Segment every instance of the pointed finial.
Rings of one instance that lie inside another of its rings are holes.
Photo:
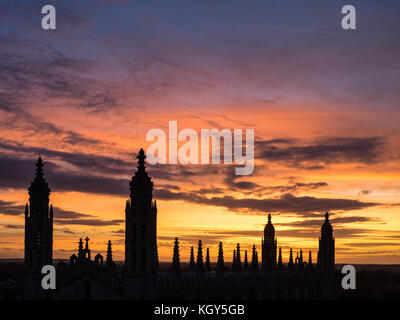
[[[325,220],[328,221],[329,221],[329,214],[327,211],[325,214]]]
[[[140,170],[139,171],[145,170],[145,162],[146,156],[144,152],[143,148],[141,148],[137,157],[138,161],[138,167],[136,167]]]
[[[89,239],[87,236],[85,240],[86,242],[86,249],[88,249],[88,243],[90,239]]]
[[[176,236],[174,243],[173,253],[172,266],[172,270],[175,271],[180,271],[180,262],[179,245],[179,241],[177,237]]]
[[[36,164],[36,178],[39,179],[43,179],[43,162],[41,157],[39,156],[37,161]]]
[[[224,261],[223,250],[223,246],[222,242],[219,242],[218,260],[217,263],[217,271],[219,272],[223,272],[224,270]]]
[[[271,223],[271,214],[268,214],[268,223]]]
[[[107,265],[111,265],[109,264],[113,263],[112,252],[112,244],[110,239],[107,244],[107,254],[106,261]]]

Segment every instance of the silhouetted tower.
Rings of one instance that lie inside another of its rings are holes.
[[[217,272],[222,273],[224,272],[224,262],[223,249],[223,245],[221,241],[219,244],[218,256],[217,265]]]
[[[115,266],[115,264],[113,260],[112,253],[112,244],[110,239],[107,244],[107,250],[106,263],[106,267],[109,268],[114,268]]]
[[[82,238],[80,238],[78,244],[78,260],[79,262],[83,262],[85,259],[83,246],[83,242]]]
[[[308,263],[308,267],[309,269],[313,269],[312,257],[312,253],[310,249],[309,254]]]
[[[196,268],[196,272],[200,273],[204,271],[203,257],[202,248],[202,244],[201,240],[199,240],[198,245],[197,253]]]
[[[85,243],[86,241],[85,248],[83,251],[85,260],[85,261],[90,262],[91,260],[91,250],[89,248],[89,240],[91,240],[87,237],[86,236]]]
[[[334,260],[335,248],[335,241],[333,237],[333,229],[329,221],[329,214],[330,213],[326,212],[325,217],[325,221],[321,228],[321,235],[319,241],[319,246],[317,266],[319,270],[327,272],[331,272],[334,270],[335,258]]]
[[[28,189],[29,197],[29,207],[26,203],[25,212],[25,237],[24,260],[24,272],[23,295],[23,299],[39,299],[44,298],[44,291],[41,287],[41,270],[44,265],[52,265],[53,233],[53,209],[51,205],[49,209],[50,188],[44,178],[43,169],[43,163],[41,158],[39,157],[36,164],[36,174]]]
[[[253,245],[252,252],[251,271],[252,270],[253,272],[257,272],[259,267],[258,256],[255,245]]]
[[[271,221],[271,216],[272,215],[268,214],[268,222],[265,227],[264,232],[264,238],[262,242],[262,266],[263,270],[270,270],[276,267],[277,245],[277,241],[275,237],[275,229]]]
[[[282,253],[282,251],[280,247],[279,250],[278,261],[277,268],[278,270],[282,270],[283,268]]]
[[[211,271],[211,266],[210,259],[209,248],[207,248],[206,253],[205,268],[206,271]]]
[[[302,271],[304,264],[303,257],[303,253],[301,248],[300,250],[300,253],[299,259],[298,261],[299,267]]]
[[[291,248],[290,250],[290,254],[289,258],[288,267],[289,270],[293,270],[294,265],[293,262],[293,252]]]
[[[245,250],[244,265],[243,267],[245,271],[248,271],[249,269],[248,258],[247,254],[247,250]]]
[[[189,269],[190,271],[194,271],[195,269],[195,264],[194,253],[194,249],[192,245],[190,253]]]
[[[138,161],[137,170],[130,183],[130,199],[126,202],[125,253],[125,261],[126,271],[128,279],[135,279],[129,286],[131,292],[126,294],[130,297],[140,299],[149,298],[152,294],[155,283],[155,274],[157,270],[157,206],[155,201],[153,201],[153,182],[146,171],[145,162],[145,153],[141,148],[137,157]]]
[[[240,245],[241,244],[237,243],[236,256],[236,269],[237,271],[241,271],[242,267],[241,262]]]
[[[237,268],[236,254],[236,250],[233,250],[233,254],[232,265],[232,269],[234,272]]]
[[[179,242],[178,238],[175,238],[174,244],[173,255],[171,270],[176,272],[180,271],[180,261],[179,246]]]

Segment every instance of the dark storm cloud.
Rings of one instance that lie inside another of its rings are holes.
[[[379,203],[362,202],[357,200],[339,199],[308,197],[297,197],[291,194],[285,194],[278,198],[266,199],[239,199],[231,196],[215,197],[208,198],[195,193],[187,192],[177,193],[165,189],[161,190],[156,190],[155,195],[157,199],[168,200],[178,200],[205,205],[223,207],[229,210],[250,214],[264,214],[268,211],[282,213],[291,213],[306,217],[313,217],[317,214],[328,210],[341,211],[350,211],[379,205]]]
[[[269,162],[280,162],[291,166],[304,167],[312,169],[322,168],[326,165],[334,163],[357,162],[369,165],[376,163],[383,157],[383,150],[386,143],[382,137],[371,137],[359,138],[349,137],[345,138],[337,137],[332,137],[328,138],[321,138],[314,143],[305,145],[298,141],[294,142],[292,141],[284,142],[258,141],[255,146],[256,158],[260,158]]]
[[[20,205],[16,205],[15,202],[11,202],[0,200],[0,213],[6,215],[19,215],[24,213],[25,207]]]
[[[66,171],[56,163],[49,161],[45,161],[45,176],[53,191],[71,191],[120,196],[125,197],[129,195],[129,175],[126,179],[107,176],[116,173],[129,174],[130,168],[134,168],[133,163],[108,157],[60,152],[45,149],[25,147],[0,141],[0,148],[20,153],[31,154],[39,152],[60,160],[70,163],[79,168],[79,172]],[[290,193],[285,193],[278,198],[246,199],[235,198],[231,196],[215,197],[210,198],[205,196],[204,190],[188,192],[172,192],[177,188],[171,188],[167,184],[166,188],[157,188],[154,193],[156,199],[169,200],[180,200],[192,203],[222,207],[234,211],[251,214],[259,214],[267,211],[285,213],[291,213],[311,217],[316,213],[328,210],[341,211],[355,210],[375,206],[380,204],[355,200],[308,197],[304,196],[298,197]],[[225,184],[237,190],[260,190],[264,188],[248,181],[238,181],[230,173],[231,168],[215,167],[210,166],[190,167],[181,166],[169,167],[167,171],[165,166],[151,166],[151,174],[156,178],[189,181],[197,177],[212,174],[226,174]],[[0,158],[0,188],[27,188],[34,174],[34,161],[3,154]],[[300,189],[313,189],[326,186],[325,182],[313,183],[305,183],[297,182],[292,179],[287,186],[276,186],[266,191],[277,191],[284,192],[288,190],[294,192]],[[9,207],[7,212],[14,212]]]
[[[26,146],[22,144],[0,138],[0,150],[2,149],[6,151],[26,156],[30,156],[34,159],[39,155],[43,157],[44,159],[49,158],[53,160],[58,159],[69,163],[80,169],[87,171],[98,172],[109,174],[126,174],[136,166],[134,161],[123,161],[125,160],[115,158],[98,155],[94,155],[85,153],[79,153],[58,151],[44,148]],[[77,137],[76,141],[70,143],[82,145],[82,141]],[[18,161],[16,157],[11,161]],[[131,159],[134,159],[133,154]],[[0,161],[2,161],[1,157]]]
[[[54,220],[55,224],[62,225],[73,225],[96,226],[107,226],[118,225],[124,222],[124,220],[105,220],[96,218],[92,215],[85,214],[77,212],[60,209],[54,207]],[[0,214],[7,215],[23,215],[25,211],[25,207],[20,205],[15,205],[15,202],[9,202],[0,200]],[[7,225],[3,228],[14,229],[19,229],[23,227],[18,225]],[[63,228],[62,232],[67,232]]]

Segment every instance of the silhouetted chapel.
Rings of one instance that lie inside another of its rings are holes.
[[[113,261],[111,240],[107,244],[106,259],[99,253],[92,258],[89,238],[81,239],[77,242],[77,254],[73,253],[68,262],[60,261],[56,266],[56,290],[44,290],[41,286],[42,275],[41,270],[44,265],[52,265],[53,236],[53,209],[50,203],[50,189],[44,177],[43,163],[40,157],[36,164],[36,174],[28,190],[29,202],[25,209],[25,266],[22,299],[177,299],[181,300],[200,299],[331,299],[335,298],[334,271],[335,240],[327,212],[322,226],[316,266],[313,264],[311,250],[305,258],[301,249],[294,260],[291,248],[288,263],[283,264],[281,247],[277,258],[278,244],[270,213],[261,242],[261,261],[259,265],[257,247],[253,245],[250,258],[247,251],[236,245],[233,251],[233,259],[231,265],[225,262],[223,245],[220,241],[215,265],[213,264],[209,248],[205,248],[201,240],[198,241],[196,256],[192,246],[188,265],[180,262],[179,238],[171,239],[172,262],[169,269],[159,270],[157,247],[157,205],[153,198],[153,183],[146,170],[144,150],[140,149],[138,156],[138,164],[137,169],[130,183],[130,198],[126,201],[125,218],[125,264],[119,265]],[[57,209],[54,213],[57,217]]]

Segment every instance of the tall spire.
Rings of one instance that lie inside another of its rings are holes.
[[[137,169],[130,182],[130,199],[126,202],[125,215],[125,268],[128,278],[145,277],[154,277],[159,268],[158,250],[157,241],[157,210],[155,202],[153,200],[153,183],[150,177],[146,171],[145,162],[145,155],[142,148],[137,155]]]
[[[179,246],[179,242],[178,238],[175,238],[173,253],[172,270],[175,271],[180,271],[180,261]]]
[[[275,229],[272,223],[271,214],[268,214],[268,221],[264,229],[264,239],[262,245],[262,266],[263,270],[267,270],[270,271],[276,267],[277,249],[277,241],[275,237]]]
[[[224,270],[224,262],[223,249],[223,245],[221,241],[219,244],[218,256],[217,265],[217,272],[223,272]]]
[[[111,240],[109,240],[107,245],[107,249],[106,264],[109,264],[113,262],[112,253],[112,245]]]
[[[255,245],[253,245],[252,252],[252,256],[251,267],[252,271],[258,271],[259,264],[258,263],[258,256]]]
[[[310,249],[309,251],[308,266],[308,268],[312,269],[313,268],[312,257],[312,253]]]
[[[210,258],[209,249],[207,246],[206,254],[205,267],[206,271],[211,271],[211,265]]]
[[[278,270],[282,270],[283,268],[282,254],[282,250],[283,249],[279,248],[278,265],[277,263]]]
[[[237,243],[236,256],[236,265],[237,271],[241,271],[242,266],[241,265],[241,258],[240,249],[240,245],[241,244]]]
[[[291,271],[293,268],[293,252],[291,247],[290,252],[289,260],[288,265],[288,267]]]
[[[78,259],[79,261],[83,261],[84,259],[83,245],[83,241],[82,238],[80,238],[78,244]]]
[[[194,271],[195,269],[194,251],[193,245],[191,248],[190,254],[189,269],[190,271]]]
[[[249,269],[249,265],[248,260],[247,250],[245,250],[244,265],[244,270],[248,271],[247,270]]]
[[[300,249],[299,264],[299,268],[302,269],[303,269],[303,264],[304,266],[303,261],[303,253],[302,249]]]
[[[145,166],[145,162],[146,156],[144,152],[143,148],[141,148],[137,157],[138,161],[138,165],[137,167],[139,172],[144,172],[146,167]]]
[[[200,239],[198,242],[197,256],[196,265],[196,271],[198,272],[202,272],[204,268],[203,259],[202,247],[202,243]]]
[[[36,175],[35,179],[39,180],[43,180],[44,179],[43,174],[43,162],[40,156],[39,155],[36,165]]]
[[[138,161],[137,170],[130,183],[131,197],[132,201],[148,202],[147,205],[151,204],[152,197],[153,183],[151,179],[146,171],[145,161],[146,157],[143,150],[141,148],[137,157]]]
[[[317,264],[318,269],[329,272],[334,272],[335,258],[334,256],[335,252],[335,240],[333,237],[333,229],[330,223],[329,218],[329,214],[327,211],[325,214],[325,220],[321,228],[321,235],[319,241],[319,246]]]
[[[35,176],[28,190],[31,197],[34,195],[38,196],[39,194],[45,197],[50,195],[50,188],[49,188],[47,183],[44,178],[44,173],[43,169],[44,165],[42,160],[40,156],[35,164],[36,168]]]

